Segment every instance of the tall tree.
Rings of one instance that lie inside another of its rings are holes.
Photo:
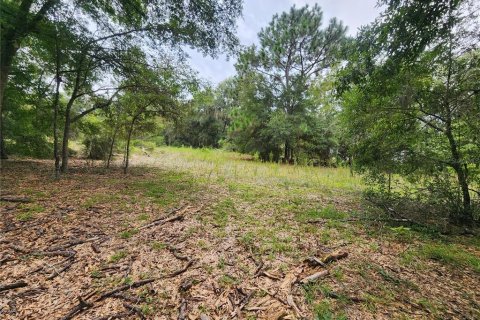
[[[95,44],[105,47],[118,46],[119,42],[135,40],[153,48],[158,48],[165,45],[186,44],[213,55],[220,49],[231,51],[237,43],[235,33],[236,19],[241,11],[241,1],[235,0],[220,1],[210,0],[178,1],[174,0],[158,1],[143,0],[139,1],[124,0],[106,1],[28,0],[16,1],[2,0],[0,4],[1,33],[0,80],[0,115],[2,115],[5,89],[8,84],[11,69],[18,51],[29,37],[48,38],[47,33],[39,32],[41,25],[58,23],[53,12],[59,10],[71,13],[59,16],[69,19],[72,15],[77,18],[69,21],[72,33],[78,37],[89,38],[85,43],[84,50],[90,50],[90,45]],[[6,156],[3,144],[3,137],[0,135],[0,145],[3,157]],[[0,119],[0,133],[3,132],[1,117]]]
[[[480,146],[476,140],[479,129],[478,114],[480,109],[479,64],[480,50],[479,43],[478,6],[470,1],[418,2],[406,1],[386,1],[387,8],[381,19],[360,33],[350,59],[350,64],[346,67],[343,80],[350,85],[343,95],[344,99],[346,124],[350,129],[355,141],[353,148],[358,166],[380,177],[396,173],[416,182],[420,181],[435,194],[430,197],[439,201],[443,207],[449,206],[452,220],[468,223],[473,221],[477,204],[472,202],[472,193],[478,197],[478,191],[472,188],[478,181],[478,170],[476,165],[480,158]],[[419,21],[435,22],[427,28],[419,28]],[[452,188],[452,181],[456,181]]]
[[[254,46],[247,49],[240,55],[238,66],[240,73],[250,68],[263,75],[269,86],[275,99],[274,104],[268,107],[282,111],[283,115],[278,115],[277,119],[283,118],[282,122],[284,125],[283,144],[285,162],[292,162],[294,157],[294,149],[301,133],[297,130],[301,125],[303,115],[309,111],[309,106],[306,102],[306,96],[309,86],[316,76],[326,71],[340,61],[339,57],[346,39],[345,35],[346,29],[343,24],[335,19],[331,19],[326,27],[322,29],[323,19],[323,14],[321,9],[317,4],[312,7],[307,6],[300,8],[292,7],[289,12],[274,16],[268,27],[261,30],[259,34],[260,45],[258,49]]]

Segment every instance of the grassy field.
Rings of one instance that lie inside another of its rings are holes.
[[[0,284],[23,280],[30,285],[0,297],[1,314],[8,319],[28,318],[43,319],[63,316],[78,305],[77,296],[93,305],[74,315],[79,319],[94,319],[124,312],[134,320],[140,311],[147,319],[177,319],[184,313],[186,319],[196,319],[202,316],[215,319],[478,319],[480,315],[480,241],[478,237],[443,235],[430,228],[388,224],[379,212],[363,200],[362,192],[365,188],[360,177],[351,175],[349,169],[304,167],[256,162],[248,156],[222,151],[163,147],[148,153],[139,150],[133,155],[131,172],[124,176],[119,168],[103,169],[100,163],[87,167],[83,160],[75,160],[70,174],[59,181],[52,180],[52,163],[48,161],[6,161],[3,166],[3,193],[30,198],[28,203],[1,202],[4,219],[2,227]],[[100,298],[103,294],[126,284],[125,295]],[[72,257],[49,255],[57,247],[76,252]],[[302,280],[320,271],[322,276],[313,281]],[[128,287],[146,279],[153,279],[148,285]]]

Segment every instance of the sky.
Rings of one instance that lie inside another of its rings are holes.
[[[307,4],[311,6],[317,2],[322,9],[324,14],[324,24],[328,23],[331,17],[335,17],[342,21],[348,28],[347,33],[353,37],[356,33],[358,28],[371,22],[378,16],[381,10],[376,6],[377,0],[244,0],[243,17],[239,18],[237,32],[241,45],[250,45],[258,42],[257,35],[262,28],[267,26],[275,13],[280,13],[288,10],[294,5],[301,7]],[[225,55],[221,55],[217,58],[205,57],[196,51],[191,50],[187,51],[190,56],[190,63],[193,68],[199,72],[200,76],[215,85],[227,78],[235,74],[235,57],[227,59]]]

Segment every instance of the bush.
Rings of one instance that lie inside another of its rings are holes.
[[[14,141],[10,140],[6,140],[6,145],[7,153],[23,156],[37,158],[51,158],[53,154],[53,144],[47,141],[46,137],[39,135],[34,134],[30,135],[25,135],[16,137]]]
[[[88,159],[97,160],[106,160],[109,154],[111,142],[109,138],[105,137],[95,136],[91,136],[93,137],[88,137],[84,139],[83,143],[85,147],[85,155]]]

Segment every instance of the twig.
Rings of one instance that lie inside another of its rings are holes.
[[[365,299],[358,297],[354,297],[348,296],[331,291],[329,291],[325,293],[326,296],[331,298],[338,299],[344,299],[349,300],[353,302],[364,302],[365,300]]]
[[[28,284],[24,281],[23,280],[14,283],[2,285],[0,285],[0,292],[9,290],[13,289],[20,288],[28,286]]]
[[[325,277],[330,272],[327,270],[323,270],[319,272],[317,272],[300,280],[301,283],[304,284],[317,280],[320,278]]]
[[[264,276],[273,280],[281,280],[281,278],[265,271],[261,271],[259,274],[260,276]]]
[[[136,306],[125,303],[123,303],[123,305],[127,310],[132,311],[132,312],[137,314],[140,318],[140,319],[145,320],[146,318],[140,308]]]
[[[129,311],[118,313],[111,315],[103,316],[99,318],[95,319],[98,320],[107,320],[122,319],[127,317],[133,314],[134,312],[135,311],[131,310]]]
[[[327,267],[325,263],[319,259],[313,256],[311,257],[309,257],[304,261],[314,266],[319,265],[323,267]]]
[[[168,245],[167,248],[172,254],[174,257],[180,260],[187,261],[190,259],[189,257],[181,255],[177,253],[178,249],[170,245]]]
[[[103,294],[94,301],[98,302],[101,301],[107,298],[112,296],[117,293],[128,290],[133,288],[137,288],[152,282],[156,280],[155,278],[151,278],[149,279],[141,280],[128,285],[125,285],[114,289]]]
[[[185,265],[185,267],[174,272],[161,278],[171,278],[181,274],[188,270],[194,263],[195,261],[196,260],[192,259]]]
[[[63,251],[71,247],[85,243],[92,242],[97,240],[101,238],[97,237],[94,237],[92,238],[86,239],[82,239],[72,240],[67,243],[66,244],[55,247],[53,247],[46,250],[50,252],[55,251]]]
[[[89,303],[85,301],[80,297],[77,297],[78,301],[79,299],[79,304],[72,309],[68,314],[61,318],[61,320],[69,320],[82,311],[86,310],[92,307],[93,307],[93,303]]]
[[[183,220],[184,216],[182,215],[179,215],[169,218],[155,221],[143,226],[138,229],[140,230],[144,230],[144,229],[159,225],[169,222],[177,221],[179,220]]]
[[[48,278],[47,276],[47,280],[51,280],[58,276],[61,273],[65,271],[71,267],[75,261],[75,257],[73,255],[72,257],[65,259],[70,262],[68,263],[65,266],[59,270],[58,271],[54,269],[54,271]]]

